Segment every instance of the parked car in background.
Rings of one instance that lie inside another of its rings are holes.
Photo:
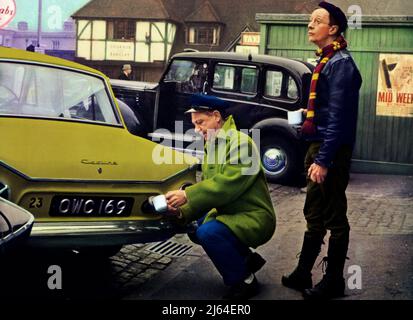
[[[0,256],[10,252],[19,247],[25,245],[29,237],[34,220],[34,218],[32,214],[20,207],[0,197]]]
[[[153,159],[153,151],[157,144],[129,133],[113,94],[108,79],[98,71],[69,61],[40,54],[0,47],[0,124],[2,135],[0,142],[0,182],[1,196],[31,212],[35,218],[29,243],[34,246],[65,247],[103,254],[112,255],[124,244],[165,240],[179,232],[186,232],[192,225],[182,226],[172,219],[155,213],[148,200],[154,196],[195,183],[197,159],[188,156],[181,163],[157,164]]]
[[[145,136],[153,140],[171,143],[176,148],[194,154],[190,147],[197,138],[196,134],[182,134],[193,128],[189,116],[184,114],[190,102],[190,96],[195,93],[203,93],[217,96],[227,101],[229,105],[228,112],[232,114],[239,129],[260,129],[260,147],[263,167],[269,181],[282,183],[290,181],[303,171],[304,146],[299,137],[299,127],[288,125],[287,112],[297,110],[307,105],[309,88],[313,66],[305,62],[266,55],[246,55],[224,52],[185,52],[173,56],[158,84],[110,79],[116,97],[129,105],[145,124],[147,132]],[[176,125],[176,121],[183,121],[183,130]],[[163,134],[159,129],[168,129]],[[196,155],[202,157],[202,152]]]

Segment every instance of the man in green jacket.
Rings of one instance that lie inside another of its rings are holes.
[[[183,190],[170,191],[166,195],[169,211],[188,222],[198,220],[198,229],[191,239],[202,246],[223,278],[225,284],[231,286],[229,291],[223,299],[241,300],[250,298],[258,293],[258,283],[254,274],[266,262],[256,253],[252,253],[249,247],[256,248],[270,240],[275,230],[275,215],[264,174],[260,164],[259,152],[251,138],[247,135],[237,130],[232,116],[225,117],[226,102],[213,96],[199,95],[193,95],[191,110],[187,111],[191,116],[196,131],[204,136],[205,144],[205,150],[202,168],[202,181]]]

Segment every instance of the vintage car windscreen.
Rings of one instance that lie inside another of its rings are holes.
[[[172,82],[180,82],[189,81],[191,76],[194,72],[196,65],[196,63],[192,61],[180,60],[174,60],[171,65],[169,70],[165,77],[164,81],[167,82],[171,81]]]
[[[0,115],[17,115],[39,117],[51,117],[93,121],[111,124],[119,124],[103,81],[99,78],[76,72],[54,68],[26,64],[0,62]]]

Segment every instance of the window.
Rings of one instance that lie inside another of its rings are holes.
[[[113,39],[126,40],[135,39],[136,29],[136,21],[134,20],[116,20],[112,21],[108,21],[108,34],[107,38],[109,39]]]
[[[275,97],[281,97],[282,79],[283,75],[282,72],[276,71],[268,71],[266,77],[265,94],[266,96]]]
[[[189,27],[187,33],[187,43],[190,44],[216,45],[218,45],[219,42],[218,37],[218,27],[208,26],[199,26],[197,27]]]
[[[178,92],[191,93],[198,93],[203,92],[204,88],[206,84],[208,73],[208,64],[200,61],[195,62],[193,61],[178,60],[174,60],[164,80],[166,82],[177,82],[176,89]]]
[[[164,81],[169,82],[178,82],[189,81],[190,77],[192,74],[195,68],[196,63],[192,61],[180,60],[174,60],[166,76],[165,77]]]
[[[242,70],[241,83],[240,91],[243,93],[252,94],[256,93],[257,91],[258,70],[254,68],[243,68]]]
[[[298,90],[297,85],[293,78],[290,75],[289,77],[288,83],[287,94],[288,98],[295,100],[298,99]]]
[[[254,66],[227,64],[217,64],[215,68],[214,74],[213,89],[231,91],[238,93],[247,94],[256,94],[257,90],[258,76],[258,69]]]
[[[60,46],[60,44],[59,40],[52,40],[52,44],[53,50],[58,50]]]
[[[281,71],[277,71],[269,70],[266,74],[266,79],[265,90],[264,95],[271,98],[280,98],[292,100],[298,100],[298,89],[297,85],[295,81],[291,76],[286,74]]]
[[[234,90],[235,88],[235,72],[236,68],[233,66],[220,65],[218,64],[215,68],[213,86],[214,89],[229,90]]]
[[[49,117],[96,121],[112,124],[119,124],[105,87],[103,80],[95,77],[75,72],[52,68],[21,64],[11,63],[0,63],[0,114],[25,115],[40,117]]]

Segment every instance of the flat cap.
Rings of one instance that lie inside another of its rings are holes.
[[[193,113],[203,111],[212,111],[216,110],[221,112],[222,113],[226,111],[224,110],[228,107],[228,103],[226,101],[219,98],[215,96],[202,94],[195,94],[191,96],[191,102],[190,109],[185,112],[186,113]]]
[[[347,30],[348,25],[346,16],[342,10],[338,7],[332,4],[325,1],[323,1],[319,3],[319,7],[323,8],[328,11],[331,17],[333,17],[337,24],[339,28],[338,29],[338,34],[340,34]]]

